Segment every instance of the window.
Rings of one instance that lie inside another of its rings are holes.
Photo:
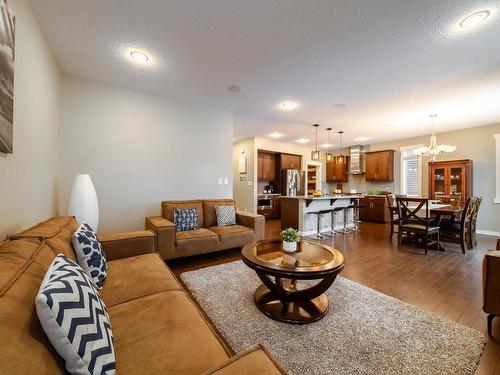
[[[417,145],[413,146],[401,147],[401,193],[410,196],[421,196],[421,179],[422,167],[421,158],[417,154],[417,149],[422,145]]]

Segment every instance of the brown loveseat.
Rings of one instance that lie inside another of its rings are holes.
[[[215,209],[217,205],[235,205],[235,201],[230,199],[192,200],[166,201],[162,202],[162,216],[146,217],[145,228],[156,233],[158,244],[158,253],[166,260],[213,252],[226,249],[241,247],[252,242],[263,240],[265,233],[265,216],[239,211],[235,212],[237,225],[218,227]],[[196,208],[198,215],[198,221],[199,229],[188,231],[177,232],[174,222],[174,208]]]
[[[108,276],[100,293],[107,306],[113,330],[117,363],[117,374],[282,374],[282,370],[265,349],[259,346],[249,351],[234,356],[221,338],[213,329],[155,251],[155,235],[149,231],[135,232],[100,236],[108,261]],[[34,306],[34,301],[42,279],[56,254],[62,253],[75,260],[75,256],[71,244],[71,236],[79,225],[73,217],[54,217],[0,243],[0,374],[65,374],[63,361],[52,347],[40,325]]]

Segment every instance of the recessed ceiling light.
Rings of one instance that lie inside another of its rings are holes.
[[[279,108],[284,111],[289,111],[294,109],[297,107],[297,103],[293,101],[284,101],[279,104]]]
[[[385,127],[389,127],[392,125],[388,123],[385,123],[380,126]]]
[[[270,133],[269,136],[269,137],[274,138],[279,138],[283,137],[283,134],[278,132],[272,132],[274,133]]]
[[[309,142],[309,141],[308,139],[300,138],[301,139],[297,139],[296,142],[299,143],[303,144]]]
[[[149,57],[145,54],[139,51],[131,51],[130,54],[131,58],[138,62],[144,63],[148,61],[149,59]]]
[[[319,146],[322,148],[328,148],[333,147],[333,144],[323,144]]]
[[[228,91],[233,92],[235,93],[240,92],[244,89],[243,88],[241,85],[232,85],[227,87]]]
[[[339,104],[335,104],[334,107],[334,108],[341,109],[346,107],[348,105],[344,103],[337,103]]]
[[[370,139],[370,137],[362,136],[363,137],[359,137],[355,139],[357,141],[362,142],[366,141]]]
[[[479,11],[472,14],[463,19],[460,23],[460,27],[464,28],[468,28],[476,26],[483,22],[483,21],[487,19],[490,14],[491,13],[487,10],[482,10],[484,11]]]

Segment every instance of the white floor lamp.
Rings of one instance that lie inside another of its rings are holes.
[[[68,204],[68,215],[75,216],[78,222],[82,224],[85,222],[91,226],[93,230],[97,232],[99,220],[99,214],[98,201],[96,191],[89,174],[78,174],[75,178],[70,194]]]

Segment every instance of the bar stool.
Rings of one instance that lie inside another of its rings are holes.
[[[330,213],[331,210],[327,209],[329,210],[325,210],[313,211],[306,213],[309,215],[317,215],[317,223],[316,234],[313,234],[308,237],[316,236],[316,239],[324,239],[324,237],[321,233],[320,231],[321,229],[321,216],[325,214]]]
[[[361,222],[360,217],[360,209],[365,207],[364,205],[360,204],[360,198],[352,198],[351,200],[351,204],[349,205],[353,210],[353,219],[354,227],[353,231],[357,231],[360,230],[359,227],[359,223]]]
[[[342,211],[344,211],[345,207],[336,207],[331,210],[332,214],[332,231],[330,231],[334,234],[331,236],[335,236],[335,232],[340,233],[347,233],[347,231],[345,227],[345,213],[344,216],[344,220],[343,229],[341,230],[335,230],[335,226],[337,214],[341,212]]]

